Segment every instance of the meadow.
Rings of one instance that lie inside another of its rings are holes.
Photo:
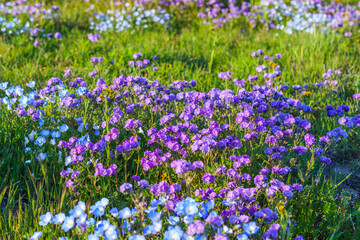
[[[360,155],[360,5],[352,1],[327,2],[323,1],[203,1],[199,0],[125,1],[18,1],[0,4],[0,239],[137,239],[244,239],[360,239],[359,165]]]

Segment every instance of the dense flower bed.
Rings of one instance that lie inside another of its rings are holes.
[[[164,239],[264,239],[275,239],[286,236],[299,240],[304,238],[291,234],[297,223],[292,218],[290,209],[296,204],[296,198],[302,194],[302,188],[316,179],[315,173],[331,162],[326,150],[333,144],[345,138],[360,126],[360,114],[352,117],[345,115],[351,109],[345,105],[327,107],[325,113],[330,117],[339,116],[338,127],[321,136],[313,129],[308,117],[313,109],[297,99],[286,96],[313,88],[321,88],[325,91],[334,91],[338,83],[339,70],[328,70],[323,76],[324,80],[312,86],[295,86],[278,85],[281,74],[281,54],[266,57],[261,49],[251,54],[257,62],[256,74],[241,80],[234,78],[230,72],[219,73],[219,78],[233,83],[233,88],[237,91],[216,89],[205,92],[196,92],[196,81],[176,81],[166,87],[158,81],[138,76],[120,76],[111,80],[101,74],[101,70],[112,65],[99,56],[90,59],[95,69],[82,78],[73,76],[71,69],[66,69],[63,80],[56,77],[49,79],[45,88],[37,89],[34,81],[29,82],[26,89],[6,83],[0,84],[3,96],[0,103],[29,122],[30,129],[25,139],[26,164],[55,164],[59,168],[58,173],[72,198],[82,197],[74,208],[68,212],[48,212],[40,217],[39,225],[44,227],[43,232],[36,232],[30,239],[34,240],[51,232],[62,239],[80,234],[87,239],[143,239],[147,236]],[[90,206],[83,197],[90,196],[107,196]],[[150,62],[145,60],[138,64],[131,61],[128,68],[145,68]],[[135,53],[133,59],[143,58],[141,53]],[[356,93],[353,98],[356,102],[359,98]]]

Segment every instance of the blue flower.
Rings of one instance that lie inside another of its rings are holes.
[[[105,234],[105,239],[110,240],[114,240],[118,238],[118,231],[116,227],[117,226],[111,225],[110,225],[106,231]]]
[[[65,156],[65,166],[68,166],[71,162],[72,164],[72,160],[71,156],[67,156],[66,158]]]
[[[152,220],[152,222],[155,222],[160,221],[161,213],[160,213],[156,211],[152,212],[151,211],[148,215],[148,218]]]
[[[177,214],[178,216],[183,215],[185,215],[191,217],[195,216],[199,211],[198,207],[200,206],[200,203],[195,201],[194,199],[188,197],[187,199],[178,203],[174,210]]]
[[[65,132],[69,129],[67,125],[66,124],[62,124],[64,125],[58,127],[61,132]]]
[[[222,201],[222,204],[228,206],[228,207],[232,207],[234,204],[235,206],[236,200],[228,198],[226,200]]]
[[[64,223],[62,225],[62,230],[65,230],[63,231],[68,232],[70,229],[74,227],[75,223],[75,218],[72,216],[68,216],[70,217],[66,217],[64,220]]]
[[[95,224],[95,219],[93,218],[89,218],[88,220],[87,218],[86,225],[87,226],[91,226]]]
[[[87,91],[87,88],[85,87],[79,87],[76,91],[76,92],[79,96],[83,96]]]
[[[84,214],[84,209],[81,205],[77,205],[75,208],[69,211],[69,214],[75,218],[77,218]]]
[[[117,208],[115,208],[117,207],[113,208],[108,212],[114,217],[118,217],[119,216],[119,212]]]
[[[10,96],[14,91],[14,87],[13,86],[9,87],[9,88],[5,90],[5,94],[8,96]]]
[[[183,235],[184,235],[184,231],[182,230],[180,226],[176,225],[178,226],[170,226],[166,232],[165,231],[163,240],[181,240]]]
[[[88,235],[88,236],[87,240],[99,240],[99,237],[95,234],[92,234]]]
[[[34,139],[37,133],[36,131],[32,130],[32,132],[28,135],[30,136],[28,136],[30,141],[34,141]]]
[[[129,236],[128,240],[146,240],[144,236],[140,235],[133,235]]]
[[[162,222],[158,221],[160,222],[153,222],[153,224],[151,225],[149,225],[143,230],[144,234],[144,235],[155,234],[161,231],[162,226]]]
[[[125,208],[119,211],[118,213],[118,217],[121,219],[125,219],[131,217],[131,210],[127,207],[125,207]]]
[[[179,223],[180,218],[179,217],[171,216],[169,216],[171,217],[167,219],[170,224],[171,225],[175,225]]]
[[[95,231],[99,234],[97,235],[102,235],[111,225],[109,221],[107,220],[102,220],[96,223]]]
[[[215,206],[215,202],[216,201],[212,200],[210,201],[209,201],[205,203],[205,208],[206,206],[207,211],[211,211],[214,207]]]
[[[40,220],[41,220],[39,223],[40,226],[45,226],[50,222],[52,218],[52,214],[49,212],[48,212],[45,214],[40,216]]]
[[[105,214],[105,209],[109,202],[110,201],[106,198],[103,198],[102,200],[95,203],[95,205],[91,206],[90,209],[89,213],[92,213],[95,217],[99,217],[103,216],[104,212]]]
[[[58,225],[58,224],[62,224],[66,217],[64,213],[60,213],[56,215],[52,218],[51,224],[52,223]]]
[[[16,94],[18,96],[23,96],[24,91],[25,90],[20,87],[21,86],[16,86],[14,89],[14,94]]]
[[[122,226],[121,224],[122,233],[130,233],[131,229],[131,227],[130,223],[126,220],[124,220]]]
[[[42,146],[45,142],[46,144],[46,139],[42,136],[39,136],[36,140],[34,144],[40,146]]]
[[[54,138],[53,137],[50,141],[50,142],[52,145],[56,145],[56,139]]]
[[[50,131],[49,130],[45,130],[45,129],[41,131],[40,134],[41,136],[46,137],[50,134]]]
[[[245,233],[248,235],[252,235],[257,233],[259,229],[259,228],[256,224],[256,223],[252,221],[253,222],[243,224],[243,228]]]
[[[8,84],[8,82],[2,82],[4,83],[0,83],[0,88],[1,90],[5,90],[7,88]]]
[[[41,237],[42,236],[42,232],[40,230],[39,232],[35,232],[32,237],[31,236],[29,240],[38,240],[40,236]]]
[[[237,240],[250,240],[246,234],[240,234],[238,235],[237,236]]]
[[[38,158],[40,161],[44,161],[46,159],[47,155],[47,153],[39,153]]]
[[[32,88],[35,86],[35,81],[31,81],[27,83],[26,86]]]

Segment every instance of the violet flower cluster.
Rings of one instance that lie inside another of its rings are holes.
[[[253,238],[276,239],[283,231],[291,232],[295,225],[288,212],[302,191],[312,181],[299,181],[297,175],[308,175],[308,165],[320,170],[332,161],[328,154],[328,146],[348,137],[348,130],[359,127],[359,115],[352,117],[342,116],[349,111],[345,105],[339,108],[342,112],[338,126],[322,136],[313,129],[310,119],[312,108],[298,99],[286,96],[279,85],[281,77],[280,64],[282,55],[266,56],[262,49],[250,54],[257,60],[256,74],[243,81],[237,80],[230,71],[218,74],[222,80],[232,82],[237,91],[216,89],[205,92],[196,91],[196,81],[176,81],[166,86],[157,81],[138,76],[120,76],[111,80],[95,70],[82,78],[72,76],[72,71],[66,70],[64,76],[67,81],[52,77],[42,89],[28,91],[20,86],[10,86],[6,83],[0,83],[2,97],[0,103],[11,112],[28,121],[32,126],[25,138],[25,156],[32,159],[26,164],[45,164],[51,161],[58,165],[62,183],[74,197],[82,192],[84,187],[92,192],[116,196],[121,193],[126,207],[119,211],[112,209],[110,213],[114,219],[106,220],[101,219],[108,204],[106,198],[91,207],[88,216],[81,202],[66,215],[61,213],[53,216],[51,212],[41,216],[40,226],[45,226],[51,222],[66,232],[83,232],[89,239],[126,237],[130,239],[143,239],[147,235],[167,239],[204,239],[208,236],[213,236],[217,239],[249,239]],[[96,68],[101,67],[102,57],[95,57],[90,60]],[[28,82],[27,88],[35,88],[35,82]],[[42,233],[38,232],[30,239],[38,239]],[[139,59],[143,55],[137,52],[132,58]],[[247,84],[246,88],[238,84],[239,81]],[[94,219],[87,217],[93,213]],[[47,115],[50,111],[55,114]]]

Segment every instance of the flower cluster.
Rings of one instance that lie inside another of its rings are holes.
[[[84,232],[90,240],[99,238],[114,239],[125,236],[131,239],[143,239],[146,234],[165,239],[199,239],[214,235],[216,239],[248,239],[253,238],[276,239],[283,231],[290,231],[295,226],[288,213],[303,189],[310,182],[303,180],[300,185],[297,176],[309,174],[308,165],[320,170],[332,161],[328,156],[329,146],[350,135],[342,126],[359,127],[359,116],[351,117],[342,116],[350,110],[344,105],[335,109],[342,112],[338,127],[321,136],[312,128],[311,119],[312,108],[298,99],[284,95],[293,93],[297,97],[297,91],[283,93],[290,87],[279,86],[281,73],[280,61],[283,55],[267,56],[261,49],[251,54],[258,63],[254,70],[260,75],[249,76],[248,80],[240,81],[230,72],[219,73],[219,77],[227,81],[232,80],[238,91],[215,89],[205,92],[195,91],[196,81],[175,81],[167,86],[143,77],[122,76],[104,80],[96,70],[83,77],[72,77],[72,71],[66,68],[64,76],[68,81],[52,77],[42,89],[32,90],[36,82],[29,82],[26,88],[0,83],[2,97],[0,104],[31,123],[25,139],[25,154],[31,158],[30,164],[43,164],[51,161],[59,167],[59,174],[71,195],[76,196],[83,191],[84,185],[88,190],[114,197],[123,194],[125,208],[120,211],[113,208],[110,212],[113,218],[109,220],[88,218],[82,201],[66,216],[63,212],[53,216],[51,212],[40,217],[40,225],[45,226],[50,222],[61,227],[64,232]],[[104,199],[89,208],[95,218],[103,218],[108,201]],[[91,61],[97,70],[102,67],[103,57],[93,57]],[[135,53],[132,59],[140,61],[142,53]],[[37,239],[42,234],[38,231],[31,239]],[[237,83],[246,84],[246,89]],[[101,188],[102,183],[108,187]]]
[[[132,57],[134,59],[128,62],[128,66],[138,68],[144,68],[148,67],[148,66],[151,62],[151,60],[154,61],[152,62],[156,61],[157,60],[157,56],[153,56],[152,59],[151,59],[152,60],[147,59],[142,60],[140,59],[144,56],[143,55],[142,53],[134,53]],[[158,70],[158,67],[153,63],[152,66],[153,66],[153,70],[156,71]]]
[[[11,2],[4,3],[0,3],[0,33],[8,35],[28,34],[31,41],[33,41],[33,45],[36,47],[40,45],[42,39],[48,40],[53,39],[62,39],[62,34],[58,32],[52,33],[46,30],[46,23],[44,26],[43,20],[48,22],[53,19],[58,19],[58,12],[59,7],[55,6],[51,6],[51,8],[45,8],[41,3],[37,3],[32,5],[28,5],[26,0],[19,0]]]
[[[124,183],[120,188],[123,193],[127,192],[132,195],[135,203],[134,207],[127,206],[119,210],[116,206],[107,212],[106,208],[109,204],[109,200],[105,198],[91,206],[88,215],[86,211],[85,202],[79,201],[77,205],[69,211],[69,216],[59,213],[53,216],[49,211],[40,217],[39,225],[45,228],[49,223],[60,226],[63,234],[70,231],[76,232],[80,231],[89,240],[102,238],[109,239],[117,239],[121,236],[130,239],[143,239],[147,236],[162,237],[162,239],[206,239],[211,236],[215,236],[215,239],[228,239],[232,237],[239,239],[249,239],[261,235],[261,229],[267,229],[262,235],[263,239],[273,239],[278,237],[281,230],[281,225],[274,222],[279,218],[278,214],[269,208],[261,208],[256,205],[246,207],[246,202],[252,202],[257,189],[236,188],[234,183],[229,185],[229,190],[225,192],[217,199],[200,201],[190,197],[178,198],[175,193],[181,191],[181,186],[170,186],[164,181],[149,187],[145,180],[139,180],[139,176],[132,176],[133,180],[138,182],[139,192],[135,191],[130,183]],[[302,191],[302,186],[298,184],[291,186],[283,185],[278,187],[281,182],[274,182],[266,191],[271,198],[280,190],[290,197],[292,190]],[[148,187],[152,192],[157,189],[155,195],[150,202],[141,197],[141,192],[147,191]],[[37,232],[29,239],[38,239],[43,232]],[[265,177],[257,183],[262,184]],[[262,170],[263,174],[270,172]],[[301,235],[296,239],[302,239]]]
[[[125,3],[121,9],[113,10],[109,10],[105,13],[101,12],[93,12],[94,16],[90,20],[91,24],[90,29],[99,32],[106,32],[110,31],[121,32],[125,31],[126,29],[147,28],[155,24],[158,24],[167,26],[170,20],[170,15],[164,10],[157,10],[153,8],[148,10],[144,5],[140,4],[136,4],[131,7],[130,3]]]
[[[259,6],[253,6],[250,12],[246,14],[247,19],[252,26],[255,27],[259,24],[265,24],[268,29],[280,29],[288,34],[292,34],[297,31],[302,31],[312,33],[319,31],[327,33],[335,29],[341,28],[345,37],[351,37],[354,29],[359,23],[359,9],[355,6],[340,3],[332,2],[330,4],[325,1],[299,1],[297,0],[288,2],[281,0],[262,0]]]

